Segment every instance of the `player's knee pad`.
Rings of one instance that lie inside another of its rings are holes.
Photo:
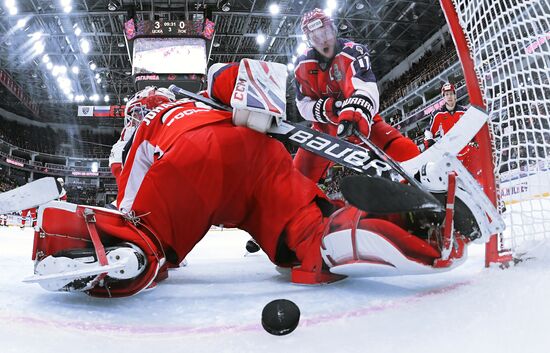
[[[385,219],[366,217],[366,213],[355,208],[349,206],[337,211],[333,215],[321,244],[321,252],[324,262],[330,269],[332,273],[351,276],[361,276],[370,277],[428,273],[435,271],[432,266],[435,259],[440,258],[440,252],[425,240],[411,234],[396,224]]]
[[[47,204],[39,210],[38,220],[34,238],[33,259],[37,265],[48,257],[52,258],[69,256],[75,258],[79,261],[85,261],[77,254],[89,254],[93,263],[94,258],[97,263],[94,269],[101,271],[101,265],[106,268],[120,258],[131,253],[137,258],[127,257],[132,263],[125,262],[121,269],[103,272],[82,278],[93,283],[92,287],[88,282],[83,288],[88,295],[99,297],[120,297],[134,295],[150,286],[156,278],[160,268],[165,263],[165,256],[160,242],[152,232],[135,218],[131,220],[118,211],[101,208],[54,201]],[[71,290],[71,288],[60,288],[60,290]],[[70,261],[64,260],[70,265]]]

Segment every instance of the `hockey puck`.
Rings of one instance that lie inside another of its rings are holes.
[[[270,334],[279,336],[286,335],[294,331],[299,322],[300,315],[300,311],[297,305],[292,301],[285,299],[278,299],[272,301],[265,306],[262,312],[262,326]]]
[[[247,241],[246,246],[246,251],[249,253],[255,253],[259,251],[260,249],[259,245],[252,239],[251,239]]]

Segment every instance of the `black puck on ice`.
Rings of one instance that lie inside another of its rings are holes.
[[[246,251],[249,253],[255,253],[259,251],[260,249],[259,245],[252,239],[251,239],[247,241],[246,246]]]
[[[265,306],[262,312],[262,326],[268,333],[280,336],[288,334],[295,330],[299,322],[300,315],[300,311],[297,305],[292,301],[285,299],[278,299],[272,301]]]

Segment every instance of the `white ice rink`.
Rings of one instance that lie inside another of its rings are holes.
[[[47,292],[37,285],[23,284],[21,280],[32,273],[32,230],[0,227],[0,352],[38,352],[42,353],[81,352],[99,353],[118,352],[128,353],[213,352],[312,352],[365,352],[378,353],[389,352],[500,353],[511,352],[518,353],[549,352],[550,343],[550,247],[538,248],[540,257],[506,270],[483,268],[483,247],[471,248],[469,260],[461,267],[449,273],[426,276],[355,280],[346,280],[330,285],[309,287],[293,285],[275,270],[263,253],[243,257],[247,235],[240,231],[211,231],[188,257],[189,266],[169,272],[171,277],[152,291],[123,299],[94,299],[83,294]],[[288,298],[299,306],[302,314],[298,328],[290,335],[279,337],[270,335],[261,327],[260,318],[263,305],[276,298]]]

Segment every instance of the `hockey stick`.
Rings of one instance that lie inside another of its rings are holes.
[[[300,124],[283,121],[278,125],[269,128],[267,132],[271,136],[279,140],[288,141],[302,148],[326,159],[364,174],[381,176],[390,172],[390,179],[396,179],[393,174],[397,174],[407,181],[415,188],[414,195],[419,196],[418,200],[410,210],[422,210],[441,211],[442,207],[439,201],[423,188],[421,184],[409,175],[395,162],[377,147],[367,140],[370,150],[341,139],[309,128]],[[232,111],[232,108],[218,103],[210,99],[180,88],[172,84],[169,89],[174,93],[209,105],[216,109],[228,111]],[[383,206],[391,203],[367,203],[359,202],[355,205],[368,212],[383,213],[396,212],[387,208]],[[350,190],[349,194],[353,193],[352,186],[358,184],[352,182],[346,190]],[[363,178],[363,182],[368,182],[369,178]],[[376,198],[381,198],[379,192]],[[358,201],[357,197],[351,198]]]
[[[333,136],[314,130],[300,124],[294,124],[287,121],[283,121],[277,126],[273,126],[267,131],[270,136],[284,141],[288,141],[304,149],[329,160],[336,163],[362,173],[366,173],[372,171],[379,174],[392,168],[384,162],[372,156],[372,154],[369,150]],[[219,110],[232,111],[233,108],[216,102],[211,99],[188,91],[174,85],[168,87],[174,93],[201,102]]]
[[[0,193],[0,214],[4,214],[12,212],[19,211],[35,207],[53,200],[59,197],[61,190],[60,184],[52,177],[46,177],[34,181],[6,192]]]

